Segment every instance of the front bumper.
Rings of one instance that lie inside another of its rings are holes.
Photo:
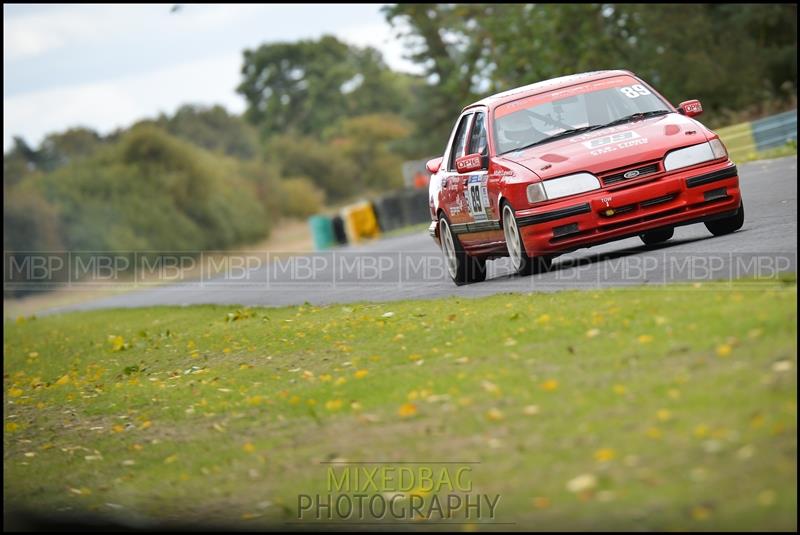
[[[428,228],[428,232],[438,246],[441,246],[439,237],[438,232],[438,221],[432,221]]]
[[[737,168],[731,161],[678,171],[652,181],[622,189],[603,189],[551,203],[546,206],[515,211],[517,222],[528,254],[564,252],[622,238],[658,228],[709,220],[735,212],[742,203]]]

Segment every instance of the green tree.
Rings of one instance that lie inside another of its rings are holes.
[[[331,144],[338,149],[354,163],[359,171],[353,178],[357,189],[362,190],[366,188],[378,190],[402,186],[402,167],[403,159],[397,155],[394,149],[394,143],[407,137],[412,129],[412,125],[400,116],[388,114],[370,114],[357,117],[343,119],[339,125],[337,133],[331,140]]]
[[[8,152],[4,153],[4,169],[3,176],[4,190],[9,187],[19,183],[27,176],[37,170],[38,154],[36,150],[30,147],[23,138],[16,136],[13,139],[13,146]]]
[[[173,116],[161,115],[155,123],[173,135],[186,140],[205,149],[238,158],[249,159],[258,155],[259,147],[257,134],[253,127],[240,117],[228,113],[226,109],[218,105],[211,107],[184,105],[178,109]]]
[[[49,172],[76,159],[84,158],[93,154],[105,142],[95,131],[85,128],[73,128],[62,132],[47,135],[37,149],[30,146],[20,137],[13,137],[14,144],[12,148],[4,154],[4,185],[8,186],[21,182],[25,176],[36,171]]]
[[[332,200],[340,200],[358,191],[357,187],[361,170],[346,156],[342,150],[334,145],[321,142],[309,137],[301,137],[287,134],[272,137],[266,144],[265,154],[271,155],[272,161],[278,166],[279,174],[284,177],[307,177]]]
[[[694,5],[689,12],[682,6],[668,5],[651,5],[646,9],[637,5],[622,5],[614,7],[619,17],[624,17],[634,25],[635,44],[628,48],[630,68],[653,82],[667,97],[676,102],[690,98],[699,98],[712,115],[723,110],[737,110],[772,99],[785,98],[787,85],[796,93],[797,79],[796,38],[797,34],[796,5],[780,5],[760,4],[748,5]]]
[[[6,191],[4,198],[3,229],[4,251],[60,251],[63,246],[59,224],[58,214],[54,206],[46,201],[40,193],[24,184]]]
[[[238,89],[248,102],[246,118],[259,127],[264,137],[280,133],[319,136],[343,117],[382,111],[396,112],[404,109],[407,97],[394,74],[384,65],[379,53],[373,49],[350,46],[331,36],[325,36],[318,40],[302,40],[297,42],[265,44],[254,50],[244,50],[243,80]]]
[[[50,134],[44,138],[37,152],[37,167],[44,171],[51,171],[76,159],[88,157],[95,153],[103,143],[102,138],[93,130],[86,128],[72,128],[63,132]]]
[[[485,14],[491,15],[494,7],[450,4],[397,4],[384,8],[385,17],[398,29],[398,37],[405,39],[410,58],[425,69],[427,83],[420,88],[418,101],[423,104],[414,108],[411,118],[417,126],[416,136],[420,141],[418,146],[426,152],[437,152],[442,149],[457,114],[461,108],[472,101],[480,88],[481,71],[487,68],[482,59],[485,43],[482,36],[485,32],[476,19]]]
[[[483,95],[566,74],[612,68],[630,69],[650,81],[674,102],[689,98],[700,98],[710,113],[704,117],[713,123],[725,109],[741,109],[774,99],[796,99],[797,75],[796,41],[796,5],[731,5],[601,4],[558,5],[550,4],[400,4],[383,9],[387,19],[400,29],[410,52],[410,58],[425,68],[429,83],[426,87],[428,109],[419,116],[418,131],[432,139],[445,140],[458,109]]]

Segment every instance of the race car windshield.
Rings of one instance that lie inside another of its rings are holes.
[[[541,100],[528,107],[523,107],[510,113],[499,113],[504,107],[499,108],[494,122],[497,153],[502,154],[567,137],[591,130],[657,115],[669,113],[669,109],[661,99],[640,83],[632,83],[624,86],[606,88],[542,102]]]

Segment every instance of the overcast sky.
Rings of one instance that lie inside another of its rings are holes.
[[[242,50],[267,42],[294,40],[332,34],[352,44],[374,46],[383,52],[386,62],[395,69],[414,71],[414,66],[403,58],[403,50],[380,11],[381,4],[329,5],[182,5],[173,13],[171,5],[84,5],[62,6],[4,5],[4,150],[10,147],[12,136],[21,135],[30,145],[37,145],[46,134],[74,126],[87,126],[104,134],[142,118],[155,116],[160,112],[172,113],[181,103],[221,104],[233,112],[243,112],[246,103],[235,91],[240,79]]]

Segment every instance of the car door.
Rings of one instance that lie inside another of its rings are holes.
[[[465,182],[468,178],[467,175],[459,173],[455,166],[456,159],[464,155],[469,139],[469,134],[473,113],[469,112],[462,115],[458,122],[442,164],[444,170],[441,174],[442,186],[442,196],[445,206],[445,210],[451,226],[451,230],[456,234],[461,234],[467,229],[466,225],[469,215],[469,207],[463,194]]]
[[[485,111],[477,111],[474,115],[470,129],[469,140],[465,149],[465,154],[479,154],[483,162],[481,170],[473,171],[461,177],[459,194],[463,196],[467,205],[466,223],[469,231],[460,238],[465,245],[478,245],[502,239],[502,232],[500,231],[498,210],[496,204],[498,183],[492,183],[487,171],[488,157],[487,119]]]

